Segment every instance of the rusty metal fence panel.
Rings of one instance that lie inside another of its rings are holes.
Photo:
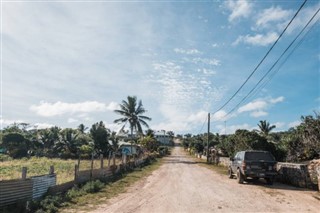
[[[53,174],[49,175],[39,176],[33,177],[31,178],[33,183],[32,192],[32,199],[37,199],[41,197],[48,191],[49,187],[51,187],[56,185],[56,174]]]
[[[31,200],[32,198],[32,181],[31,179],[28,179],[24,180],[18,180],[0,181],[0,207],[2,207],[22,201]]]

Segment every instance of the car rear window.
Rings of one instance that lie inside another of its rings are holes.
[[[247,152],[245,155],[245,160],[259,160],[270,161],[274,161],[274,157],[269,153],[265,152]]]

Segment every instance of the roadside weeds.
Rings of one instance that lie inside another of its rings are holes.
[[[133,170],[133,172],[122,174],[117,180],[106,183],[105,187],[98,192],[97,193],[89,194],[74,198],[67,206],[59,210],[59,212],[67,213],[76,212],[86,212],[90,210],[93,210],[99,206],[99,204],[104,203],[108,200],[118,195],[127,191],[129,187],[138,181],[146,178],[151,175],[153,171],[157,170],[163,163],[162,159],[157,158],[156,161],[151,164],[141,168],[137,168]]]

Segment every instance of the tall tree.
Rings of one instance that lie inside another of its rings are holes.
[[[101,121],[98,123],[93,124],[90,130],[90,134],[94,142],[94,148],[97,153],[107,156],[108,152],[110,149],[110,145],[108,142],[110,135],[110,130],[106,128],[103,122]]]
[[[21,133],[17,132],[7,132],[9,133],[4,133],[2,139],[2,144],[3,148],[5,148],[10,156],[14,158],[18,158],[25,157],[28,155],[28,150],[30,141]]]
[[[55,150],[59,152],[59,154],[62,154],[62,156],[67,157],[75,157],[78,155],[79,149],[80,148],[78,142],[77,137],[78,139],[79,134],[77,130],[69,128],[67,128],[60,131],[60,136],[59,140],[55,145]]]
[[[265,121],[267,120],[260,120],[260,124],[259,122],[258,126],[260,130],[257,131],[262,135],[262,136],[267,137],[271,131],[275,128],[277,127],[274,125],[272,125],[270,126],[269,122]]]
[[[143,134],[141,125],[145,126],[149,129],[149,126],[146,121],[151,121],[151,118],[148,117],[143,115],[146,111],[143,106],[142,101],[137,102],[137,97],[135,96],[129,96],[128,95],[127,100],[123,100],[119,110],[114,110],[114,112],[122,116],[123,117],[115,120],[114,119],[114,123],[125,123],[129,122],[131,133],[131,138],[133,137],[133,133],[134,129],[137,133]]]
[[[88,128],[87,126],[86,128],[84,124],[80,124],[77,129],[78,129],[79,132],[83,134],[85,133],[85,132]]]

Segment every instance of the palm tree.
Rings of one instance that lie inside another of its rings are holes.
[[[79,132],[83,134],[85,133],[85,132],[88,128],[87,126],[86,128],[84,124],[80,124],[77,129],[78,129]]]
[[[257,131],[262,135],[262,136],[267,137],[271,131],[275,128],[277,127],[274,125],[270,126],[269,122],[268,122],[265,120],[261,121],[263,120],[260,120],[260,124],[258,124],[258,127],[261,129]]]
[[[151,118],[148,117],[143,115],[146,111],[144,108],[141,99],[137,104],[137,97],[135,96],[129,96],[128,95],[127,100],[123,100],[119,110],[114,110],[114,112],[122,116],[123,117],[115,120],[114,119],[114,123],[122,123],[127,124],[125,123],[129,122],[131,133],[131,141],[133,138],[133,130],[134,130],[138,133],[143,134],[142,129],[142,125],[148,128],[149,128],[149,126],[146,121],[151,121]]]

